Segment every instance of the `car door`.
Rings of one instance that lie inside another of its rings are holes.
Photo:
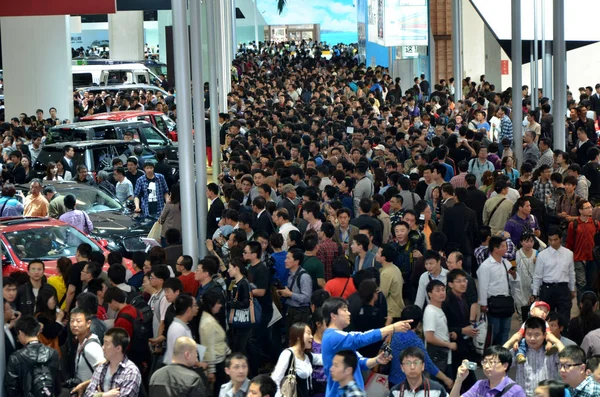
[[[140,137],[144,143],[154,150],[162,150],[166,151],[168,159],[177,159],[177,149],[168,138],[164,135],[157,129],[151,125],[145,124],[140,126]]]

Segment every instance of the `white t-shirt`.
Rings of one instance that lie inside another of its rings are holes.
[[[169,304],[164,294],[164,290],[161,289],[159,292],[152,295],[149,301],[149,305],[153,312],[153,337],[155,338],[159,336],[158,333],[159,326],[161,321],[164,321],[166,311]]]
[[[86,380],[91,379],[93,374],[93,370],[101,363],[105,361],[104,354],[99,339],[94,333],[89,338],[85,340],[83,344],[78,345],[75,361],[76,367],[75,377],[83,381]],[[90,369],[82,355],[84,354],[92,368]]]
[[[450,342],[448,325],[447,323],[447,319],[442,309],[430,304],[425,307],[423,318],[423,332],[433,331],[436,338],[446,342]],[[452,363],[451,362],[451,354],[448,354],[448,364]]]

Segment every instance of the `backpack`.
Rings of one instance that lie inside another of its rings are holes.
[[[34,363],[31,372],[31,387],[29,393],[27,397],[54,397],[54,383],[53,378],[50,372],[48,365],[44,363]]]
[[[136,310],[137,315],[135,319],[130,315],[126,313],[119,315],[123,318],[132,323],[133,327],[133,333],[129,353],[133,359],[141,359],[148,356],[150,350],[148,344],[148,339],[152,338],[153,334],[153,313],[151,308],[144,300],[142,296],[138,294],[130,303]]]

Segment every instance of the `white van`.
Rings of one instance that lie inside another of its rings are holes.
[[[90,86],[94,84],[101,85],[140,84],[152,84],[158,77],[147,67],[140,63],[133,63],[129,64],[103,65],[72,65],[73,87],[81,87]]]

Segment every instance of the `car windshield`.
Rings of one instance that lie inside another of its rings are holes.
[[[76,229],[68,225],[61,226],[52,226],[35,228],[3,233],[12,247],[17,256],[23,261],[27,262],[37,258],[44,260],[54,260],[64,256],[71,257],[75,255],[78,246],[83,243],[91,244],[92,251],[100,251],[99,247],[85,235]]]
[[[107,211],[122,211],[123,207],[117,199],[100,189],[89,189],[75,187],[61,193],[62,195],[73,194],[77,199],[76,204],[76,208],[86,212],[89,214],[97,213]]]

